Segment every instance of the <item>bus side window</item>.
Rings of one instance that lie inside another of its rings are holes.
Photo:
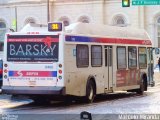
[[[129,46],[128,49],[128,67],[131,68],[136,68],[137,66],[137,49],[138,48],[134,47]]]
[[[76,59],[77,67],[88,67],[89,65],[89,50],[88,45],[77,45],[76,48],[76,53],[77,51],[76,55]]]
[[[3,51],[4,47],[4,43],[2,42],[0,42],[0,51]]]
[[[102,65],[102,46],[98,45],[92,45],[91,48],[91,63],[92,67],[101,67]]]
[[[126,61],[126,47],[117,47],[117,68],[120,69],[126,69],[127,66]]]
[[[145,47],[140,47],[138,52],[139,60],[139,67],[142,68],[146,68],[147,66],[147,52]]]

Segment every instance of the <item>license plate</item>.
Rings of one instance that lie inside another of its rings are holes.
[[[30,80],[29,82],[29,86],[36,86],[36,81],[34,80]]]

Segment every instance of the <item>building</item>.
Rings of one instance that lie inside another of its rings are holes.
[[[154,47],[159,47],[160,49],[160,6],[132,6],[124,8],[122,5],[121,0],[0,0],[0,52],[1,56],[3,53],[3,47],[4,35],[6,31],[19,31],[25,25],[30,22],[35,23],[39,23],[46,24],[48,20],[49,21],[64,21],[64,24],[67,25],[78,21],[82,22],[91,23],[105,24],[124,27],[127,26],[142,28],[146,29],[150,36]],[[94,30],[94,25],[93,28]]]

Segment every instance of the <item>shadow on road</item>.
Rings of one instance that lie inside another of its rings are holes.
[[[15,111],[26,110],[33,109],[46,108],[50,108],[48,109],[53,108],[60,109],[66,107],[74,107],[85,106],[89,106],[105,102],[114,101],[122,99],[130,99],[136,96],[141,97],[143,97],[147,95],[145,92],[144,95],[141,96],[136,94],[137,93],[131,93],[127,92],[125,93],[115,93],[104,95],[97,95],[95,99],[94,103],[88,104],[83,101],[83,98],[78,97],[74,98],[67,99],[67,103],[64,99],[64,101],[56,101],[46,100],[45,102],[41,103],[37,103],[31,100],[29,101],[32,101],[28,104],[18,106],[5,109],[8,111]],[[14,101],[18,101],[22,102],[26,100],[25,97],[19,96],[20,97],[16,96],[12,96],[12,100]]]

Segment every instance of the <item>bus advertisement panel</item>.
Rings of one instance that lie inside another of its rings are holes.
[[[58,60],[58,55],[59,39],[58,37],[60,36],[52,35],[39,35],[35,36],[23,35],[16,35],[12,36],[8,36],[8,38],[7,43],[8,41],[7,48],[7,61],[19,61],[23,62],[24,61],[31,62],[35,62],[39,61],[44,62],[57,62]]]

